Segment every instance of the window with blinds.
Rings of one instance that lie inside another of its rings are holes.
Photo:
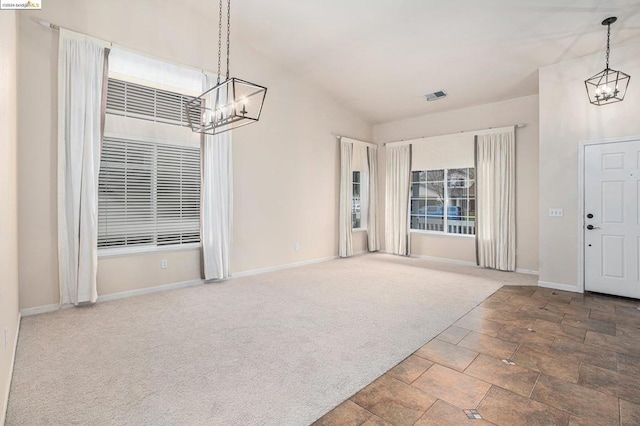
[[[183,126],[189,126],[185,104],[195,98],[187,95],[125,81],[113,78],[108,78],[106,113],[112,114]],[[191,121],[200,122],[200,115],[196,111],[191,113]]]
[[[196,148],[109,137],[105,137],[103,141],[99,176],[98,235],[98,248],[105,248],[137,246],[165,246],[199,242],[200,186],[200,150]]]

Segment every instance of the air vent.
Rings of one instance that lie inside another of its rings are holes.
[[[427,101],[434,101],[440,99],[441,99],[447,96],[447,94],[444,90],[440,90],[435,92],[424,95]]]

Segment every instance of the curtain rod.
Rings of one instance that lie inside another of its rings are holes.
[[[57,25],[47,21],[34,18],[32,18],[33,21],[46,28],[57,31],[62,29],[96,39],[108,44],[112,47],[116,47],[127,51],[133,53],[148,57],[178,66],[188,68],[195,71],[198,71],[204,74],[208,73],[209,74],[216,75],[217,74],[209,71],[202,68],[198,68],[184,64],[176,62],[172,60],[164,58],[153,56],[141,51],[106,40],[81,32]]]
[[[523,123],[519,123],[514,125],[497,127],[496,128],[492,127],[487,128],[483,129],[465,130],[460,131],[455,133],[451,133],[440,135],[427,136],[423,136],[405,140],[393,141],[384,143],[381,145],[385,146],[389,144],[395,144],[415,140],[429,138],[433,137],[453,135],[461,133],[474,133],[488,131],[486,130],[498,129],[506,127],[522,128],[527,125]]]
[[[346,136],[339,135],[335,135],[339,142],[343,137],[349,139],[350,139],[358,143],[363,144],[367,146],[371,146],[375,147],[379,146],[377,144],[368,142],[362,141],[358,139],[353,138]]]

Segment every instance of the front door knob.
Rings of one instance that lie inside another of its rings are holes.
[[[600,229],[600,227],[596,227],[590,224],[585,227],[589,230],[598,229]]]

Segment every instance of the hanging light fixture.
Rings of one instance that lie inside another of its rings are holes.
[[[617,21],[617,17],[610,17],[602,21],[602,25],[607,25],[607,31],[606,66],[604,70],[585,81],[585,83],[590,103],[598,106],[623,101],[630,79],[630,75],[609,68],[610,40],[610,25]]]
[[[187,115],[191,129],[196,132],[212,135],[219,134],[255,122],[259,120],[267,89],[265,87],[236,78],[230,78],[230,0],[227,0],[226,47],[226,78],[221,84],[221,66],[223,15],[223,0],[219,0],[219,9],[218,54],[218,68],[216,85],[198,97],[192,99],[186,103]]]

